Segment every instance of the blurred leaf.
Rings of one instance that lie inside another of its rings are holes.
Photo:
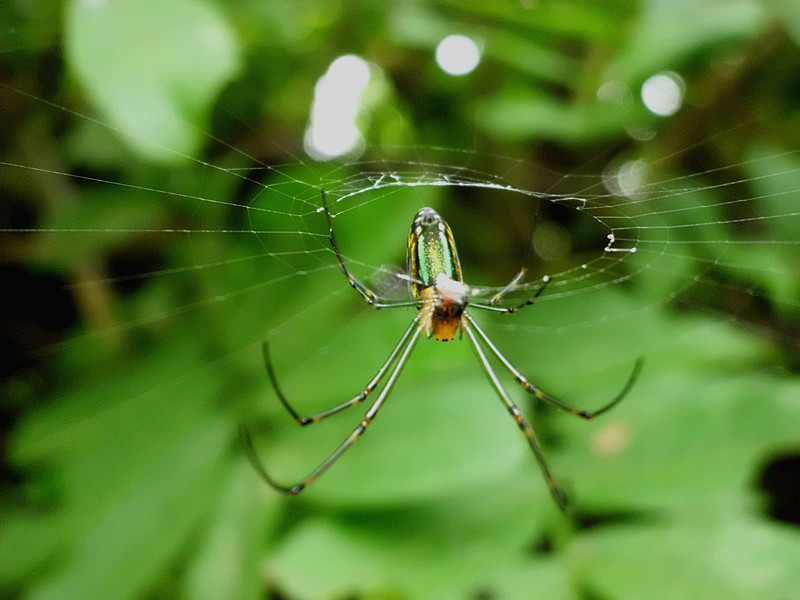
[[[227,25],[212,5],[204,0],[175,0],[170,2],[109,0],[105,3],[88,0],[71,0],[68,4],[66,23],[66,51],[71,64],[94,100],[102,109],[111,124],[122,132],[137,151],[150,159],[174,163],[195,152],[206,125],[206,115],[210,104],[221,88],[240,66],[237,43]]]
[[[283,589],[300,598],[336,598],[349,594],[379,597],[381,592],[422,599],[468,597],[483,593],[494,595],[500,589],[508,597],[524,597],[530,593],[529,585],[536,580],[536,592],[551,598],[574,598],[562,565],[546,554],[524,558],[523,551],[542,534],[532,530],[533,514],[539,506],[525,499],[529,485],[519,485],[520,480],[500,488],[483,486],[468,496],[442,496],[436,504],[417,505],[406,510],[384,511],[352,515],[351,519],[339,520],[312,518],[296,528],[270,564],[270,571]],[[303,576],[313,569],[314,577]]]
[[[591,588],[599,594],[623,600],[656,597],[667,600],[691,597],[698,600],[717,598],[721,595],[732,600],[749,600],[753,598],[796,598],[800,581],[796,566],[800,558],[800,534],[795,530],[783,528],[745,514],[711,512],[702,513],[680,522],[660,522],[602,528],[585,535],[575,544],[572,555]]]
[[[700,506],[729,506],[746,492],[756,467],[770,453],[793,445],[800,422],[800,403],[795,382],[757,373],[736,374],[741,365],[750,364],[755,347],[748,336],[717,323],[697,321],[693,324],[672,324],[671,335],[680,338],[680,355],[674,355],[674,345],[661,351],[648,353],[642,376],[624,403],[592,424],[593,433],[586,435],[586,424],[563,418],[559,420],[559,429],[574,439],[565,452],[570,466],[562,467],[574,477],[582,498],[591,503],[599,503],[608,509],[615,506],[639,507],[644,510],[661,509],[679,510]],[[677,327],[686,328],[684,334],[678,336]]]
[[[765,4],[771,9],[771,11],[781,19],[783,25],[794,40],[795,44],[800,45],[800,1],[796,0],[766,0]]]
[[[60,497],[57,517],[48,509],[18,516],[24,520],[0,536],[5,574],[13,576],[24,568],[31,569],[49,555],[54,568],[33,587],[32,598],[106,598],[111,588],[119,598],[136,598],[180,547],[220,489],[232,430],[228,421],[213,417],[208,398],[219,387],[218,371],[208,380],[186,377],[153,386],[152,381],[171,381],[162,371],[176,369],[185,351],[165,345],[166,358],[127,373],[113,372],[96,377],[92,385],[83,387],[28,418],[17,431],[11,451],[12,459],[19,465],[46,464],[54,473],[52,478]],[[35,555],[13,553],[13,537],[27,529],[34,539],[48,539],[49,549],[40,546]]]
[[[260,580],[260,556],[263,539],[282,512],[275,506],[277,498],[273,495],[272,502],[264,503],[264,495],[268,493],[261,480],[253,476],[252,465],[243,459],[229,471],[229,476],[223,487],[220,503],[206,534],[198,543],[196,555],[189,566],[185,584],[187,598],[191,600],[217,600],[221,598],[249,599],[255,600],[264,596]]]
[[[742,226],[752,230],[754,223],[767,228],[771,238],[777,242],[778,247],[751,248],[749,252],[741,248],[733,247],[731,260],[738,269],[731,276],[736,277],[743,273],[766,290],[770,298],[780,301],[779,307],[784,303],[792,303],[800,291],[800,279],[783,277],[782,272],[791,271],[796,260],[796,253],[791,249],[797,233],[792,219],[785,218],[787,205],[795,195],[800,179],[800,161],[796,152],[781,152],[776,148],[752,147],[745,166],[748,178],[756,193],[753,203],[754,213],[743,218]],[[794,313],[793,309],[786,305],[784,312]]]
[[[642,3],[643,9],[638,21],[633,27],[615,59],[608,67],[606,78],[626,82],[637,87],[645,78],[664,70],[681,71],[683,66],[700,52],[718,49],[735,42],[754,38],[764,32],[769,22],[769,16],[762,3],[755,0],[729,0],[720,3],[713,0],[677,0],[666,2],[659,0],[648,0]]]
[[[628,122],[627,109],[614,104],[594,103],[577,103],[569,104],[538,91],[514,89],[501,92],[477,105],[474,116],[479,125],[492,134],[512,142],[530,138],[552,139],[567,142],[594,142],[618,135],[624,123]]]

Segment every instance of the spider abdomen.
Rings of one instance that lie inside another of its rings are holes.
[[[410,277],[411,289],[415,298],[421,299],[423,290],[438,284],[438,278],[442,275],[455,282],[462,282],[460,263],[456,250],[452,232],[449,226],[433,208],[422,208],[416,215],[411,225],[408,240],[408,273]]]

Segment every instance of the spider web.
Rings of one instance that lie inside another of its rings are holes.
[[[723,363],[734,366],[754,351],[771,370],[793,365],[800,342],[795,325],[798,303],[796,260],[800,215],[791,199],[800,189],[798,152],[753,145],[740,161],[720,164],[705,159],[716,143],[741,134],[735,127],[670,153],[649,153],[646,145],[604,152],[579,169],[565,172],[526,159],[429,146],[374,148],[368,153],[382,158],[319,164],[296,155],[286,164],[267,164],[238,147],[207,135],[212,151],[198,157],[180,154],[177,166],[153,166],[131,154],[130,172],[110,172],[92,157],[64,157],[69,170],[15,157],[0,164],[4,181],[26,198],[32,187],[48,191],[34,213],[10,218],[30,222],[0,230],[5,255],[22,258],[30,270],[57,273],[53,297],[72,304],[78,317],[61,335],[17,351],[7,390],[44,389],[58,397],[97,398],[99,415],[130,408],[134,422],[148,413],[141,403],[180,394],[200,406],[216,406],[223,397],[231,422],[265,422],[254,430],[258,451],[280,456],[275,477],[287,483],[317,465],[321,451],[339,444],[353,425],[346,418],[325,427],[313,449],[296,454],[304,433],[281,427],[287,417],[269,392],[261,346],[268,339],[278,375],[287,397],[301,399],[303,414],[320,412],[370,379],[413,317],[413,307],[374,311],[347,285],[331,248],[320,196],[325,189],[340,249],[354,274],[383,295],[408,297],[408,275],[403,272],[408,226],[419,207],[433,205],[452,226],[465,278],[477,299],[487,301],[525,268],[525,277],[503,298],[506,306],[523,303],[550,279],[535,304],[509,316],[471,310],[500,349],[540,387],[581,407],[595,408],[618,393],[637,358],[644,357],[645,371],[689,349],[712,344]],[[467,343],[436,344],[420,342],[396,393],[408,385],[463,397],[467,388],[486,385]],[[474,463],[448,470],[414,463],[414,484],[403,487],[408,498],[425,497],[439,489],[470,485]],[[128,133],[74,110],[33,98],[39,108],[76,119],[77,140],[99,136],[111,153],[124,152]],[[338,465],[332,500],[346,503],[379,501],[390,486],[377,485],[375,494],[338,492],[363,470],[381,472],[362,457]],[[531,458],[513,437],[474,460],[513,469]],[[442,464],[462,465],[456,440],[439,454]],[[402,415],[383,427],[400,427],[397,439],[404,439]],[[64,378],[74,364],[85,379]],[[508,417],[496,410],[499,428]]]
[[[797,311],[796,260],[800,215],[791,199],[800,189],[798,152],[763,148],[737,162],[685,174],[660,168],[723,138],[740,134],[735,127],[669,155],[651,158],[624,151],[606,158],[597,173],[560,173],[516,159],[435,147],[373,148],[368,154],[393,158],[335,164],[314,163],[295,154],[293,162],[269,166],[208,134],[208,142],[224,150],[223,160],[175,154],[183,164],[151,185],[109,176],[89,159],[66,172],[32,160],[4,160],[0,165],[7,180],[25,192],[24,180],[85,191],[88,204],[73,211],[44,213],[29,226],[14,226],[14,212],[1,232],[7,256],[32,256],[32,264],[57,263],[65,245],[86,253],[105,252],[126,263],[118,275],[110,262],[91,270],[68,267],[63,289],[81,299],[150,284],[173,288],[202,287],[166,303],[107,319],[88,319],[86,330],[27,352],[44,355],[87,339],[112,337],[165,322],[190,321],[212,305],[235,314],[243,307],[262,306],[261,314],[253,313],[250,343],[264,337],[289,335],[299,322],[350,292],[329,246],[320,197],[322,188],[328,194],[342,250],[356,275],[393,297],[408,295],[408,277],[402,272],[408,222],[421,205],[448,205],[447,221],[460,208],[464,196],[479,194],[480,210],[458,220],[473,232],[469,256],[480,256],[481,215],[513,210],[502,200],[512,195],[524,210],[500,215],[499,219],[521,220],[531,247],[553,206],[601,232],[603,243],[551,265],[529,250],[515,257],[488,257],[488,264],[503,263],[504,274],[489,282],[468,280],[477,298],[485,299],[501,290],[519,268],[528,267],[530,273],[505,299],[510,304],[527,299],[541,284],[543,274],[552,280],[537,306],[583,307],[546,312],[542,318],[498,325],[510,331],[558,336],[611,323],[612,330],[660,308],[683,306],[735,322],[791,346],[800,345],[794,331],[777,327],[751,308],[761,300],[771,303],[781,315]],[[109,136],[110,146],[138,136],[76,111],[9,89],[5,90],[80,122],[81,135]],[[607,288],[623,289],[632,285],[644,289],[635,301],[618,305],[594,304]],[[124,222],[126,207],[151,202],[157,215],[138,224]],[[120,222],[111,226],[94,218],[91,200],[106,195],[114,197],[107,217]],[[540,169],[554,192],[525,187],[532,168]],[[154,246],[157,268],[135,258],[144,245]],[[716,302],[724,292],[738,301],[723,307]],[[314,291],[310,294],[293,294],[296,286]],[[378,232],[387,234],[377,244],[369,244]]]

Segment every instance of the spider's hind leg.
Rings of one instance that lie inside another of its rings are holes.
[[[376,377],[378,381],[394,362],[395,363],[385,385],[358,425],[346,439],[309,475],[303,480],[291,486],[286,486],[278,483],[268,474],[255,449],[247,427],[241,426],[241,435],[249,458],[263,479],[272,487],[279,491],[293,495],[298,494],[311,484],[333,465],[344,452],[356,441],[360,438],[372,422],[385,402],[416,344],[422,330],[419,324],[419,315],[409,327]],[[352,405],[350,402],[340,405],[337,409]],[[296,414],[285,402],[283,397],[284,402],[292,413]],[[334,414],[330,411],[321,414]]]
[[[498,396],[520,429],[524,434],[535,457],[553,498],[560,509],[566,512],[567,504],[566,496],[555,480],[548,466],[534,430],[505,390],[491,366],[473,330],[473,325],[480,331],[469,317],[465,324],[465,328],[483,370],[489,379]]]
[[[419,318],[415,318],[412,322],[381,367],[362,391],[350,399],[334,407],[313,415],[304,417],[297,413],[290,404],[280,388],[272,363],[268,342],[263,342],[263,352],[266,368],[273,387],[281,403],[298,423],[303,426],[318,422],[345,409],[360,403],[368,397],[378,385],[396,359],[398,355],[407,342],[418,323]]]

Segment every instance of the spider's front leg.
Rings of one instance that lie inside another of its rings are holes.
[[[414,306],[418,304],[417,299],[409,300],[390,300],[381,297],[364,284],[351,272],[347,266],[335,240],[333,223],[333,219],[328,206],[326,192],[321,188],[321,195],[323,208],[326,216],[329,232],[329,242],[338,262],[340,270],[346,277],[348,282],[364,299],[371,307],[378,309],[387,307],[408,306]]]
[[[510,307],[504,308],[495,305],[508,293],[519,286],[526,273],[524,266],[517,275],[499,292],[494,296],[485,304],[472,302],[472,306],[481,309],[508,314],[513,313],[527,306],[534,304],[536,300],[544,291],[551,281],[550,277],[546,275],[542,277],[541,282],[539,286],[530,298],[518,305]]]

